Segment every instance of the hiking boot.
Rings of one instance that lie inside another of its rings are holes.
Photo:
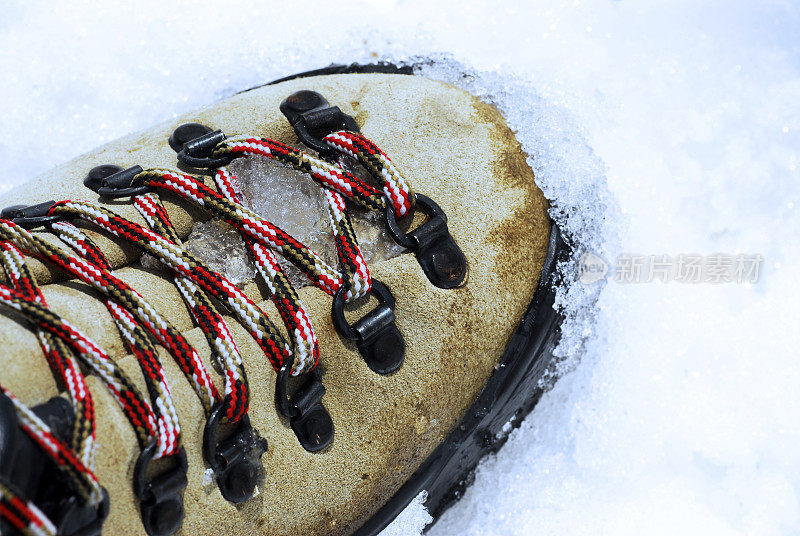
[[[532,408],[541,392],[538,381],[551,359],[561,317],[553,309],[555,268],[565,249],[519,143],[496,108],[453,86],[413,75],[410,66],[336,66],[291,77],[244,92],[151,129],[122,138],[59,167],[1,197],[0,237],[3,256],[0,332],[0,532],[79,534],[188,534],[377,535],[423,490],[434,518],[462,494],[480,457],[497,449]]]

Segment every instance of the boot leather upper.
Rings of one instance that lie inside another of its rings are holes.
[[[103,163],[176,169],[175,153],[166,142],[172,130],[183,122],[199,122],[233,135],[255,134],[303,148],[277,106],[290,94],[303,88],[317,91],[358,121],[363,133],[385,151],[417,191],[434,199],[448,215],[448,227],[469,261],[469,282],[455,290],[440,290],[429,283],[411,253],[369,266],[372,275],[388,285],[397,299],[397,323],[408,349],[403,367],[390,377],[377,375],[360,359],[354,344],[341,340],[330,321],[331,298],[313,286],[299,290],[319,339],[326,394],[323,401],[337,427],[334,442],[325,452],[313,454],[304,451],[273,403],[275,373],[251,337],[231,318],[229,324],[246,364],[252,395],[249,418],[270,444],[263,458],[267,478],[258,496],[239,507],[226,502],[206,473],[200,449],[205,418],[197,397],[171,357],[159,347],[179,416],[190,467],[184,501],[186,512],[182,535],[228,534],[334,535],[351,533],[389,499],[460,420],[492,372],[533,295],[544,260],[549,230],[547,203],[511,130],[495,108],[452,86],[416,76],[376,74],[346,74],[299,79],[252,90],[111,143],[56,168],[2,196],[0,207],[66,199],[99,199],[81,183],[89,169]],[[109,534],[144,534],[131,484],[139,448],[128,421],[99,380],[87,376],[97,409],[97,476],[110,493],[112,508],[103,532]],[[146,392],[137,361],[128,354],[98,293],[33,259],[28,259],[52,309],[99,343]],[[60,393],[28,322],[4,310],[0,318],[0,382],[31,406]],[[151,302],[194,344],[221,388],[221,377],[212,371],[206,339],[194,325],[167,271],[142,269],[136,250],[86,227],[108,255],[118,275]],[[177,198],[161,196],[181,237],[189,235],[193,222],[210,217]],[[244,290],[283,328],[263,285],[253,281]],[[145,223],[128,201],[109,202],[111,209],[135,221]]]

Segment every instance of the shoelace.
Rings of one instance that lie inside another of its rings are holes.
[[[242,357],[225,320],[210,297],[190,278],[173,268],[173,280],[195,321],[204,334],[212,353],[211,357],[225,378],[224,400],[208,416],[204,434],[203,452],[206,460],[214,470],[223,497],[234,503],[240,503],[252,497],[256,486],[263,478],[263,469],[251,461],[260,458],[268,444],[252,428],[247,415],[249,408],[250,391]],[[188,254],[157,194],[149,193],[135,197],[134,205],[152,229]],[[216,446],[217,427],[221,424],[236,424],[236,430],[226,441],[226,445],[236,444],[232,450],[227,446]],[[231,467],[243,464],[249,467],[250,481],[245,484],[230,481],[227,475],[232,471]],[[251,334],[264,350],[260,333],[248,320],[250,316],[237,315],[242,325],[250,328]],[[253,303],[245,300],[245,305],[256,310],[258,320],[274,328],[266,314]],[[238,304],[247,296],[230,293],[229,298],[233,304]],[[213,274],[221,279],[224,288],[230,288],[233,284],[218,274]],[[213,273],[202,265],[198,265],[201,272]],[[172,265],[159,255],[159,260],[167,266]]]
[[[309,362],[315,367],[319,360],[319,345],[310,320],[298,295],[275,255],[271,250],[244,233],[240,233],[260,275],[269,288],[272,300],[278,310],[290,336],[297,361],[296,370],[306,369]],[[224,166],[216,171],[214,178],[219,191],[230,201],[241,204],[241,196],[235,179]]]
[[[84,183],[105,197],[130,197],[152,231],[91,202],[72,200],[47,203],[20,211],[18,219],[34,226],[42,223],[80,254],[83,260],[58,249],[11,222],[0,220],[0,240],[19,247],[22,251],[50,262],[97,289],[107,297],[107,306],[148,380],[148,390],[159,410],[156,414],[140,396],[141,406],[151,410],[144,420],[158,424],[156,433],[138,433],[141,445],[156,435],[158,448],[151,459],[174,453],[179,444],[179,428],[167,385],[153,347],[153,338],[168,349],[193,385],[209,416],[204,439],[204,455],[211,465],[222,455],[212,447],[218,422],[245,422],[250,394],[240,353],[221,314],[215,309],[212,297],[222,302],[255,339],[278,374],[276,400],[306,449],[314,451],[325,446],[332,436],[332,422],[325,442],[308,443],[309,422],[324,422],[327,414],[319,403],[325,391],[319,381],[309,381],[291,400],[287,395],[286,378],[315,370],[320,355],[316,336],[300,299],[280,266],[275,253],[297,266],[317,287],[334,297],[333,322],[342,337],[357,341],[358,350],[376,372],[391,373],[403,360],[396,350],[391,364],[371,362],[376,349],[405,348],[402,337],[394,324],[394,298],[386,286],[370,277],[347,211],[347,201],[385,215],[391,236],[416,253],[425,272],[436,285],[447,289],[462,283],[467,262],[447,231],[446,218],[437,205],[424,196],[414,194],[389,157],[359,132],[352,118],[342,124],[350,130],[334,130],[318,140],[309,137],[304,118],[298,122],[281,107],[304,142],[321,153],[322,159],[268,138],[248,136],[229,138],[217,131],[207,135],[198,144],[200,156],[191,156],[187,143],[172,144],[184,165],[212,168],[218,192],[206,184],[203,178],[172,170],[132,168],[126,170],[106,165],[93,169]],[[236,182],[225,165],[234,157],[267,156],[307,174],[322,187],[328,207],[340,268],[328,266],[316,253],[272,223],[242,205]],[[291,347],[262,310],[226,278],[208,268],[186,250],[154,191],[167,191],[211,212],[240,231],[290,335]],[[137,293],[110,273],[111,265],[97,246],[69,220],[85,220],[147,252],[171,270],[177,286],[225,376],[225,397],[218,394],[194,348]],[[343,306],[372,292],[376,294],[381,305],[352,326],[344,317]],[[449,281],[438,277],[424,259],[453,247],[461,257],[450,256],[448,260],[463,261],[463,266],[450,267]],[[420,228],[407,234],[400,231],[396,220],[406,217],[421,205],[433,224],[433,233]],[[348,157],[358,162],[382,185],[379,190],[345,170]],[[249,449],[266,448],[256,434],[248,432]],[[170,534],[154,528],[145,521],[148,533]],[[10,288],[9,304],[19,299]],[[44,317],[34,319],[47,329]],[[224,478],[217,477],[222,491]],[[384,336],[383,346],[375,341]],[[338,153],[339,165],[332,161]]]
[[[358,132],[338,131],[324,137],[323,141],[332,148],[359,161],[374,177],[383,180],[383,190],[385,198],[392,205],[397,219],[405,217],[414,208],[414,200],[413,193],[408,183],[387,155],[371,141]]]
[[[45,454],[71,479],[79,493],[84,493],[88,504],[100,503],[106,495],[100,487],[94,474],[75,457],[70,446],[60,440],[51,430],[49,426],[7,389],[0,385],[0,394],[12,403],[19,428],[33,440]],[[44,512],[17,490],[15,484],[7,481],[5,477],[0,477],[0,519],[4,520],[23,536],[57,536],[58,529]],[[9,430],[13,436],[15,431]]]
[[[176,195],[210,212],[223,220],[257,243],[274,250],[305,273],[316,286],[332,296],[344,285],[347,275],[330,266],[312,250],[274,224],[266,220],[248,208],[232,200],[205,184],[204,178],[176,171],[156,169],[144,170],[138,166],[119,173],[122,180],[136,184],[136,189],[166,191]],[[356,247],[351,253],[355,255]]]
[[[373,283],[351,224],[345,199],[349,199],[370,210],[380,212],[392,211],[397,219],[409,215],[414,198],[409,185],[385,153],[359,133],[340,131],[327,135],[323,141],[342,154],[356,159],[383,187],[383,193],[338,165],[271,139],[252,136],[238,136],[221,140],[210,151],[208,160],[221,161],[240,157],[263,156],[291,166],[308,175],[321,187],[325,196],[339,260],[341,286],[334,288],[317,285],[334,297],[334,323],[341,335],[348,339],[363,342],[363,335],[349,326],[344,317],[344,304],[365,296],[373,289]],[[380,373],[388,373],[397,369],[402,362],[402,353],[389,360],[376,359],[370,344],[359,344],[359,351],[372,369]],[[231,201],[239,201],[232,193],[231,176],[226,165],[217,169],[214,176],[219,191]],[[386,287],[377,282],[379,300],[393,309],[394,298]],[[403,347],[402,337],[398,331],[387,325],[380,331],[393,333],[396,347]],[[271,286],[277,286],[260,267],[259,256],[254,257],[261,273]],[[247,244],[253,240],[240,228],[240,233]],[[302,250],[309,248],[298,242],[297,247]],[[341,290],[346,290],[343,297],[338,295]],[[304,265],[294,263],[302,271]],[[312,273],[305,272],[314,281]],[[203,164],[196,160],[188,163]],[[183,181],[192,179],[184,175]],[[288,301],[278,296],[278,301]]]
[[[14,528],[24,536],[57,536],[57,529],[50,519],[32,502],[23,498],[15,491],[10,483],[4,482],[0,478],[0,518],[6,519]]]
[[[45,241],[10,221],[0,219],[0,239],[8,252],[16,252],[15,256],[3,256],[14,261],[7,269],[12,280],[25,281],[25,287],[35,287],[35,282],[17,248],[46,262],[50,262],[98,290],[106,296],[106,305],[133,354],[139,361],[154,406],[148,403],[122,369],[90,340],[84,343],[90,350],[80,354],[86,364],[101,378],[117,400],[137,434],[141,449],[134,473],[134,492],[141,501],[143,521],[148,531],[158,523],[155,517],[163,515],[166,510],[159,505],[159,493],[165,493],[164,482],[170,481],[169,493],[173,496],[185,487],[187,466],[185,451],[180,447],[180,427],[163,370],[147,334],[155,337],[173,356],[195,386],[195,390],[211,411],[212,405],[217,405],[220,398],[199,356],[179,331],[170,324],[147,302],[124,282],[110,273],[107,259],[85,234],[68,222],[51,222],[50,230],[96,264],[71,254]],[[151,480],[147,479],[149,462],[163,457],[175,458],[174,467]],[[47,316],[41,314],[31,319],[47,329]],[[85,425],[76,426],[75,438],[80,438]],[[78,341],[86,337],[79,333],[70,335]],[[87,420],[78,413],[77,423]]]
[[[152,416],[147,414],[145,422],[139,417],[130,419],[136,430],[141,449],[145,449],[150,441],[158,443],[152,459],[158,459],[176,454],[180,447],[180,427],[175,407],[163,367],[158,357],[151,335],[144,329],[130,312],[108,297],[105,301],[106,306],[129,349],[139,362],[151,399]],[[111,265],[102,251],[86,234],[69,222],[56,222],[50,228],[61,240],[69,245],[84,258],[103,270],[110,271]],[[122,375],[120,368],[115,366],[115,374]],[[155,416],[155,427],[150,421]]]
[[[142,452],[135,473],[134,489],[142,502],[143,520],[150,534],[159,532],[153,528],[160,522],[152,516],[164,516],[164,508],[158,508],[156,490],[145,479],[149,462],[165,455],[171,456],[180,453],[177,475],[173,472],[167,476],[181,489],[185,486],[186,461],[182,449],[179,453],[179,425],[162,369],[148,336],[138,325],[142,321],[153,334],[161,331],[163,344],[172,335],[177,341],[170,349],[184,349],[178,356],[186,366],[185,353],[197,356],[195,352],[178,331],[161,318],[136,292],[108,272],[109,264],[102,252],[83,232],[70,223],[61,221],[50,224],[50,230],[95,264],[73,256],[33,235],[12,222],[0,220],[0,235],[4,252],[4,259],[10,279],[23,289],[30,289],[29,295],[16,296],[11,288],[7,294],[9,303],[19,309],[31,308],[30,303],[43,302],[36,314],[28,315],[44,329],[52,329],[55,319],[48,323],[45,305],[20,252],[12,241],[21,246],[30,254],[51,262],[118,301],[107,299],[107,305],[121,332],[140,362],[149,389],[158,411],[158,428],[153,411],[121,369],[91,341],[83,343],[89,348],[86,364],[105,381],[137,432]],[[227,326],[216,311],[205,309],[189,281],[189,287],[184,286],[198,316],[198,322],[211,321],[208,331],[232,341]],[[230,394],[224,399],[240,413],[229,412],[221,419],[222,411],[212,412],[216,417],[209,441],[214,448],[216,426],[220,420],[240,419],[247,410],[246,400],[237,402]],[[90,429],[91,447],[94,439],[94,415],[92,411],[88,416],[78,419],[74,438],[85,438],[81,430]],[[207,394],[215,400],[214,407],[224,409],[206,371],[193,376],[205,377],[211,389]],[[226,374],[226,384],[241,383],[242,374]],[[241,495],[226,492],[221,484],[222,493],[230,500],[242,501]],[[237,363],[230,354],[225,362],[243,370],[240,357]],[[66,335],[79,341],[85,337],[69,328]],[[247,440],[264,450],[265,446],[249,433]],[[82,383],[79,388],[69,389],[90,396],[88,389]],[[140,317],[136,319],[121,303],[138,312]],[[46,355],[53,356],[50,345],[44,345]],[[70,375],[65,375],[67,385],[74,385]],[[219,339],[217,347],[224,347],[225,342]],[[75,404],[78,411],[87,404]],[[81,424],[89,419],[90,425]],[[0,288],[0,301],[4,297]],[[242,439],[241,432],[235,439]],[[198,360],[199,367],[205,366]]]
[[[222,302],[227,303],[235,317],[245,326],[264,352],[277,371],[291,352],[283,336],[264,311],[259,308],[244,292],[222,275],[208,268],[182,246],[155,232],[125,218],[108,209],[89,202],[68,200],[55,203],[50,210],[50,215],[57,216],[70,220],[79,219],[91,223],[153,256],[171,270],[192,282]],[[207,408],[211,409],[211,398],[219,400],[219,396],[214,387],[214,395],[207,397]],[[140,203],[145,211],[149,201]],[[150,217],[156,217],[153,211]]]
[[[191,382],[204,407],[208,411],[221,400],[220,396],[209,375],[204,364],[197,353],[180,332],[137,292],[126,283],[108,271],[86,260],[71,254],[49,243],[8,220],[0,220],[0,239],[12,243],[22,251],[43,261],[54,265],[94,288],[131,314],[138,324],[142,326],[171,353],[185,375]],[[143,401],[137,405],[148,406]]]
[[[92,203],[67,201],[53,206],[51,212],[63,218],[89,221],[141,247],[176,272],[178,285],[199,325],[218,353],[226,382],[224,398],[219,395],[195,349],[136,292],[102,267],[92,265],[88,261],[71,257],[63,252],[54,255],[47,243],[22,230],[35,245],[29,250],[33,255],[43,254],[80,279],[113,296],[126,309],[168,348],[187,376],[191,377],[206,410],[208,436],[204,450],[208,462],[216,469],[221,469],[216,461],[216,429],[220,423],[238,423],[247,414],[249,395],[243,363],[226,324],[211,302],[195,285],[199,285],[222,301],[227,301],[234,313],[272,359],[283,359],[289,348],[280,333],[258,307],[226,278],[208,269],[177,244],[158,234]],[[165,233],[177,238],[164,209],[152,194],[137,199],[137,207],[151,223]],[[86,247],[89,242],[85,235],[76,236],[77,228],[61,221],[51,224],[51,229],[64,240],[86,251],[94,250],[90,257],[108,267],[108,263],[97,248]],[[263,450],[263,444],[247,422],[240,424],[238,437],[241,442]],[[220,486],[225,497],[239,503],[247,497],[233,495],[232,486]],[[68,268],[78,260],[80,266]]]
[[[136,167],[119,172],[107,181],[123,186],[116,193],[109,188],[98,187],[100,193],[116,196],[139,193],[153,189],[171,192],[211,212],[239,230],[253,256],[260,273],[273,291],[273,298],[293,339],[296,355],[294,375],[309,371],[316,365],[318,353],[315,349],[314,360],[308,359],[308,348],[316,346],[311,326],[300,302],[273,255],[267,255],[267,248],[273,249],[305,273],[316,286],[334,297],[342,289],[344,294],[339,307],[364,296],[372,290],[373,282],[359,246],[348,215],[345,199],[350,199],[373,211],[386,212],[388,196],[394,214],[405,216],[411,211],[413,196],[407,182],[386,155],[371,142],[358,133],[337,132],[325,138],[339,151],[355,158],[383,182],[383,193],[337,165],[310,155],[274,140],[249,136],[226,139],[215,146],[209,158],[218,161],[227,157],[265,156],[290,165],[307,174],[322,187],[326,199],[341,269],[336,270],[328,265],[312,250],[275,225],[240,204],[227,167],[219,167],[214,175],[219,192],[206,185],[203,178],[172,170],[146,170]],[[359,341],[359,334],[346,326],[341,312],[336,323],[344,337]],[[384,373],[397,368],[402,361],[401,357],[389,366],[374,366]],[[380,300],[393,303],[394,297],[381,285]]]
[[[225,383],[224,398],[229,401],[225,409],[225,421],[230,422],[237,422],[247,413],[249,405],[249,388],[241,355],[227,324],[209,297],[189,278],[175,271],[174,281],[196,322],[200,327],[212,351],[212,356],[220,369],[224,371]],[[135,198],[135,206],[155,232],[170,240],[177,246],[183,245],[167,213],[155,194],[146,194]]]
[[[106,383],[121,405],[143,400],[126,376],[114,377],[110,374],[114,367],[110,359],[92,340],[50,310],[19,249],[9,241],[0,241],[0,259],[11,286],[0,285],[0,302],[21,314],[35,327],[41,346],[53,372],[60,378],[70,396],[75,413],[70,445],[58,438],[47,424],[7,389],[0,385],[0,393],[13,404],[19,426],[23,431],[55,465],[63,475],[68,488],[80,498],[80,504],[75,506],[98,512],[97,516],[103,518],[107,509],[107,497],[92,470],[94,464],[96,427],[93,399],[73,352]],[[21,533],[40,536],[57,534],[57,529],[48,516],[34,504],[18,493],[13,483],[0,479],[0,517]]]
[[[93,458],[95,437],[95,414],[93,400],[79,366],[70,348],[64,340],[51,331],[61,321],[53,316],[50,320],[51,330],[39,323],[36,333],[45,356],[52,369],[60,378],[70,396],[77,418],[71,447],[85,465],[91,467],[94,462]],[[15,299],[17,303],[7,302],[11,307],[26,308],[33,302],[41,307],[35,312],[41,315],[49,314],[46,301],[28,268],[20,251],[14,244],[4,241],[0,243],[1,256],[0,261],[11,285],[21,295]],[[97,360],[92,360],[105,377],[106,368],[97,361],[106,361],[107,357],[98,346]],[[32,321],[35,317],[33,312],[29,312],[26,317]]]

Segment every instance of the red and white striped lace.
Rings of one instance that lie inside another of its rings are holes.
[[[134,178],[151,187],[172,192],[209,210],[240,231],[254,256],[257,265],[271,288],[276,291],[273,296],[295,344],[293,376],[310,370],[317,364],[319,353],[311,325],[296,294],[268,248],[276,250],[305,273],[316,285],[330,295],[334,294],[349,281],[347,295],[351,300],[370,292],[371,282],[367,267],[344,208],[344,201],[336,192],[326,191],[331,221],[334,226],[337,249],[343,270],[339,271],[331,267],[309,248],[278,227],[237,202],[236,194],[230,183],[231,177],[227,169],[221,168],[215,176],[222,194],[207,186],[201,178],[171,170],[145,170]],[[74,211],[71,215],[93,221],[120,237],[115,223],[107,224],[109,218],[91,214],[94,209],[81,202],[58,203],[51,211],[51,215],[60,213],[59,206],[68,207]],[[135,240],[143,247],[157,239],[146,236]],[[175,253],[172,257],[189,255],[184,251]],[[171,259],[167,258],[172,267],[178,267]],[[114,215],[110,219],[118,222],[118,216]],[[192,263],[200,262],[192,258]]]
[[[292,339],[295,360],[292,373],[296,375],[312,369],[318,361],[318,347],[312,327],[297,295],[269,249],[277,252],[305,273],[316,286],[332,296],[344,286],[346,300],[351,301],[367,294],[371,289],[371,279],[347,213],[346,198],[374,211],[383,213],[388,203],[398,217],[406,216],[413,207],[413,196],[408,184],[386,154],[361,134],[350,132],[336,132],[325,138],[326,142],[344,155],[357,159],[383,186],[382,192],[336,165],[271,139],[246,136],[226,139],[213,150],[213,157],[227,156],[238,157],[261,155],[286,163],[309,175],[323,187],[328,208],[340,264],[339,271],[328,265],[312,250],[272,223],[242,205],[233,184],[234,179],[226,167],[217,169],[214,177],[219,192],[207,186],[202,178],[176,171],[157,169],[142,171],[131,178],[131,184],[171,192],[211,212],[239,230],[261,274],[272,291],[272,296]]]
[[[257,155],[264,156],[293,165],[297,169],[307,173],[321,184],[323,188],[340,264],[340,271],[337,278],[337,287],[332,293],[336,292],[339,286],[345,285],[347,302],[365,296],[371,289],[371,279],[349,218],[343,196],[368,202],[370,206],[380,206],[382,199],[376,189],[362,183],[339,167],[273,140],[261,139],[250,137],[229,138],[223,143],[232,156],[240,157]]]
[[[319,346],[312,324],[296,291],[272,251],[245,233],[241,233],[244,242],[249,251],[258,271],[269,288],[273,303],[280,313],[292,341],[295,354],[295,370],[303,370],[313,368],[319,361]],[[225,166],[217,170],[214,176],[218,189],[229,201],[241,204],[241,196],[235,179]]]
[[[145,447],[150,440],[155,440],[157,444],[154,459],[176,454],[180,448],[180,427],[176,410],[162,364],[159,359],[151,336],[139,323],[131,313],[112,299],[106,298],[105,303],[124,341],[139,363],[151,397],[152,409],[155,419],[155,434],[138,434],[141,449]],[[110,271],[111,265],[103,252],[85,233],[69,222],[57,222],[51,225],[52,232],[69,245],[84,258],[103,270]],[[138,432],[141,427],[136,425],[141,420],[137,417],[132,423]]]
[[[121,394],[121,389],[114,393],[115,386],[123,387],[124,378],[118,379],[110,375],[110,359],[93,341],[49,309],[38,286],[30,273],[18,248],[6,240],[0,240],[2,263],[10,282],[15,288],[0,284],[0,302],[20,313],[33,324],[52,369],[59,377],[70,394],[75,412],[75,423],[72,435],[72,445],[68,446],[54,435],[47,425],[7,390],[1,387],[2,391],[14,404],[21,428],[70,478],[75,485],[75,490],[85,503],[95,505],[102,499],[103,493],[92,471],[95,452],[95,416],[93,400],[82,373],[75,360],[73,352],[91,369],[105,380],[115,395]],[[18,506],[9,515],[35,514],[37,510],[26,508],[13,498],[8,488],[3,490],[7,500]],[[125,403],[125,398],[117,396],[121,405]],[[0,508],[0,514],[11,512]],[[132,398],[136,398],[137,392],[132,391]]]
[[[76,425],[72,440],[72,448],[87,466],[93,466],[95,416],[93,400],[81,371],[73,353],[64,341],[42,327],[34,324],[38,338],[44,354],[53,371],[57,374],[69,393],[76,415]],[[36,303],[46,309],[47,304],[19,249],[10,242],[2,241],[0,245],[2,266],[12,287],[26,299]]]
[[[276,252],[302,270],[316,286],[331,295],[344,290],[347,302],[369,294],[372,282],[347,212],[347,199],[374,212],[384,212],[389,206],[398,219],[412,212],[414,196],[408,184],[385,153],[359,133],[341,131],[326,136],[323,141],[344,156],[356,159],[382,186],[378,190],[344,169],[343,159],[339,166],[273,140],[247,136],[227,139],[214,149],[213,156],[265,156],[288,164],[305,173],[323,187],[339,259],[339,269],[327,265],[314,251],[243,205],[233,177],[225,166],[216,170],[214,177],[219,192],[207,186],[202,178],[171,170],[146,170],[133,177],[137,184],[174,193],[211,212],[239,230],[268,288],[292,339],[290,346],[264,312],[230,281],[208,268],[186,251],[156,194],[138,195],[133,202],[153,230],[147,229],[91,202],[66,200],[55,204],[48,214],[88,221],[149,253],[173,271],[175,283],[206,338],[226,377],[224,397],[217,392],[201,359],[180,333],[134,290],[110,273],[112,267],[100,249],[78,228],[64,220],[51,225],[49,229],[79,253],[80,258],[67,253],[6,220],[0,220],[0,247],[13,289],[0,284],[0,301],[23,313],[37,326],[46,356],[64,382],[76,408],[80,408],[76,430],[87,430],[71,449],[54,437],[43,422],[13,398],[24,430],[79,482],[83,495],[96,502],[103,492],[90,470],[94,445],[94,411],[89,393],[72,352],[105,382],[131,421],[142,446],[149,441],[157,441],[157,458],[174,454],[180,447],[180,429],[168,386],[153,344],[155,340],[167,349],[190,380],[206,411],[224,403],[226,420],[234,423],[247,413],[249,391],[241,355],[221,314],[215,309],[210,295],[227,304],[240,323],[250,332],[276,370],[293,356],[293,376],[311,370],[319,360],[319,346],[311,323],[296,292],[278,263]],[[126,343],[141,365],[154,404],[150,406],[118,366],[93,342],[49,310],[25,263],[22,251],[49,262],[99,290]],[[35,507],[14,496],[12,488],[0,482],[0,515],[16,516],[15,528],[35,534],[52,534],[52,526]]]
[[[264,156],[292,166],[296,169],[307,174],[323,188],[342,271],[335,284],[347,285],[346,302],[365,295],[371,290],[371,279],[347,213],[346,199],[350,199],[370,210],[382,212],[389,201],[399,219],[406,216],[413,207],[413,196],[408,183],[383,151],[359,133],[340,131],[325,137],[324,142],[342,153],[358,160],[375,179],[383,184],[384,197],[374,188],[339,166],[274,140],[249,136],[230,138],[219,144],[212,153],[214,157],[227,154],[234,157]],[[281,312],[290,334],[297,330],[296,316],[300,314],[306,319],[302,304],[272,255],[263,244],[254,240],[245,229],[240,228],[240,233],[248,246],[260,272],[272,291],[274,302]],[[235,180],[226,166],[216,170],[214,177],[219,191],[229,200],[241,205],[241,199],[233,184]],[[303,330],[299,333],[314,338],[305,344],[317,344],[313,329]],[[278,241],[270,245],[280,253],[285,254],[287,247]],[[319,287],[332,295],[339,289],[317,283]],[[285,257],[303,271],[304,264],[292,261],[292,256]],[[284,307],[297,307],[298,312],[290,311],[284,314]],[[312,281],[321,282],[321,278],[316,279],[306,271]],[[188,180],[185,175],[180,179],[173,176],[173,180]],[[298,242],[299,249],[307,248]],[[311,324],[301,323],[304,329]],[[303,340],[298,336],[296,342]]]
[[[212,152],[212,157],[226,156],[241,157],[260,155],[291,165],[296,169],[307,174],[323,188],[328,208],[341,268],[341,282],[347,289],[346,301],[351,301],[367,294],[371,288],[371,279],[349,219],[345,199],[349,199],[372,211],[384,212],[387,202],[392,206],[398,219],[407,215],[413,207],[413,196],[408,182],[394,165],[389,157],[372,142],[359,133],[340,131],[327,136],[323,139],[329,146],[359,161],[364,167],[383,186],[383,195],[373,187],[365,183],[342,167],[271,139],[251,136],[239,136],[224,140]],[[215,177],[219,190],[231,200],[237,200],[226,193],[229,189],[223,185],[230,172],[224,167],[217,170]]]
[[[172,270],[191,281],[204,290],[221,301],[228,304],[235,317],[248,330],[267,356],[275,370],[279,370],[285,360],[291,353],[290,347],[280,332],[265,313],[245,294],[226,278],[208,268],[181,246],[162,236],[103,207],[84,201],[62,201],[54,205],[50,210],[50,214],[63,216],[68,219],[81,219],[90,222],[152,255]]]
[[[325,136],[323,140],[327,145],[341,153],[356,159],[368,170],[375,179],[382,183],[385,198],[392,206],[398,220],[404,217],[413,209],[413,196],[409,184],[387,155],[371,141],[358,132],[340,131]]]
[[[14,490],[12,485],[0,479],[0,519],[4,519],[16,530],[24,536],[57,536],[57,529],[50,520],[35,504],[23,498]]]
[[[217,310],[211,299],[189,278],[175,270],[174,275],[175,283],[196,322],[204,334],[213,352],[212,356],[224,372],[225,384],[224,399],[228,405],[224,416],[228,422],[236,422],[247,413],[249,405],[249,388],[242,358],[238,348],[223,317]],[[166,211],[155,194],[149,193],[134,198],[134,205],[154,231],[173,242],[176,246],[184,247]]]
[[[138,325],[143,327],[170,352],[190,380],[207,411],[220,401],[220,397],[201,360],[194,349],[177,329],[173,326],[131,287],[108,271],[88,261],[67,252],[43,240],[10,221],[0,220],[0,239],[13,243],[24,252],[53,264],[99,291],[116,304],[115,310],[119,312],[121,321],[128,317],[122,311],[130,313]],[[141,396],[122,371],[96,344],[92,343],[88,362],[112,391],[136,427],[146,427],[149,436],[156,438],[156,419],[150,406]],[[159,439],[159,445],[163,445],[164,455],[174,454],[179,448],[178,434],[179,428],[176,423],[163,422],[164,430],[168,435]],[[157,377],[156,367],[148,357],[141,364]],[[165,420],[171,419],[169,408],[158,408]],[[66,231],[61,235],[68,238]]]
[[[345,283],[342,274],[322,260],[317,254],[277,226],[263,218],[253,211],[226,197],[204,183],[202,178],[176,171],[155,169],[144,171],[134,178],[138,181],[142,181],[143,185],[157,189],[171,192],[209,211],[236,228],[257,243],[274,250],[303,271],[315,285],[332,296]]]

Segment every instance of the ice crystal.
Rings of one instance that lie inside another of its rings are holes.
[[[338,263],[330,219],[324,195],[319,185],[308,176],[288,166],[263,157],[256,156],[234,160],[230,166],[237,187],[240,191],[243,204],[282,229],[317,253],[329,265],[336,267]],[[188,240],[191,252],[237,284],[245,283],[255,277],[256,271],[238,232],[230,226],[216,220],[205,223],[197,224]],[[383,226],[381,215],[354,207],[350,210],[351,220],[366,262],[370,264],[397,256],[404,250],[389,237]],[[279,257],[280,263],[296,288],[310,283],[307,277],[285,259]],[[355,162],[346,162],[347,169],[356,172],[365,180],[372,180]]]

